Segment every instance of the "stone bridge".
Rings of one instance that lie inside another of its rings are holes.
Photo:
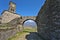
[[[21,20],[19,21],[22,26],[24,22],[28,20],[34,20],[35,22],[36,16],[23,16],[19,19]]]

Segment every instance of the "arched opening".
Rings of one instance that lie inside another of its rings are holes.
[[[37,30],[37,25],[35,21],[36,20],[30,19],[28,19],[24,21],[23,24],[24,29],[25,29],[28,31],[32,32],[36,32]],[[28,29],[29,30],[27,30],[27,29]]]

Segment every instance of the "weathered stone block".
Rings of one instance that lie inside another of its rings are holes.
[[[2,21],[0,22],[5,23],[7,23],[13,20],[13,19],[20,18],[22,16],[15,14],[14,14],[8,11],[4,11],[2,15]]]

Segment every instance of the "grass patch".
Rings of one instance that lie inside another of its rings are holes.
[[[11,27],[11,25],[7,23],[3,24],[1,24],[0,27]]]
[[[19,36],[25,32],[18,32],[16,35],[10,38],[7,39],[10,40],[14,40],[18,38],[18,36]]]
[[[26,28],[22,31],[24,32],[19,32],[14,36],[8,39],[9,40],[15,40],[19,38],[19,36],[25,33],[34,32],[36,32],[36,28],[30,29],[31,28],[28,29]]]
[[[36,32],[37,29],[36,28],[26,29],[28,28],[24,29],[23,33],[24,32]]]

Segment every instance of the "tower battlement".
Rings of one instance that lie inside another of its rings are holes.
[[[16,4],[12,2],[10,2],[9,5],[9,12],[15,13],[16,8]]]

